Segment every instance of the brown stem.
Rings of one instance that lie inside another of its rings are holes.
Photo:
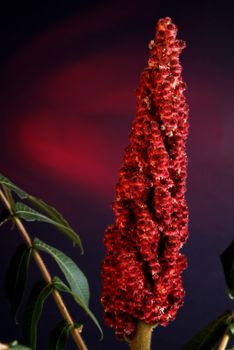
[[[219,344],[218,350],[225,350],[228,344],[230,337],[229,331],[227,330],[226,330],[221,340],[220,345]],[[231,317],[233,321],[234,318],[234,311],[233,310]]]
[[[16,225],[24,240],[29,247],[32,247],[32,242],[30,237],[24,226],[19,218],[14,216],[14,214],[11,205],[8,200],[0,188],[0,196],[3,202],[11,214]],[[69,322],[69,324],[74,325],[74,322],[69,312],[66,307],[60,294],[57,290],[53,290],[53,296],[56,303],[59,309],[61,314],[65,320]],[[51,276],[45,264],[37,250],[33,249],[33,255],[36,262],[41,272],[46,283],[51,284],[52,280]],[[73,329],[72,332],[73,337],[78,349],[83,350],[88,350],[80,334],[78,329]]]
[[[1,343],[0,344],[0,350],[5,350],[9,349],[9,346],[5,344]]]
[[[230,336],[229,335],[227,331],[226,330],[225,334],[224,334],[220,344],[218,348],[218,350],[225,350],[227,345],[229,341]]]
[[[140,321],[138,322],[137,331],[135,336],[130,342],[129,340],[129,345],[131,350],[150,350],[151,346],[151,341],[152,333],[154,326],[152,325],[147,324],[142,321]]]

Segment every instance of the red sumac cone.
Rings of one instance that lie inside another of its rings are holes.
[[[179,60],[179,56],[186,43],[176,39],[177,28],[168,17],[158,21],[155,39],[149,43],[150,55],[147,68],[143,71],[137,91],[137,112],[129,138],[130,142],[125,151],[123,164],[120,170],[113,207],[115,215],[115,223],[107,228],[104,241],[106,249],[106,254],[102,268],[103,288],[101,300],[104,308],[104,314],[106,323],[115,329],[116,335],[120,338],[126,336],[130,338],[134,336],[137,321],[141,320],[149,324],[167,325],[169,321],[174,319],[179,308],[183,304],[184,292],[182,284],[181,273],[186,268],[186,258],[179,252],[187,238],[188,230],[188,211],[185,197],[187,160],[185,143],[188,131],[188,108],[184,96],[185,84],[182,79],[181,74],[182,69]]]

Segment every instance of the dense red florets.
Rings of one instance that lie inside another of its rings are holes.
[[[185,144],[188,131],[188,109],[183,92],[186,86],[181,77],[181,66],[179,60],[179,56],[186,43],[176,39],[177,30],[170,18],[160,19],[157,25],[156,38],[149,43],[150,55],[147,67],[142,74],[137,92],[137,112],[130,136],[130,143],[125,152],[123,165],[120,170],[119,179],[116,188],[116,196],[113,206],[116,219],[114,224],[108,227],[105,234],[106,255],[102,269],[103,283],[102,303],[104,307],[106,323],[114,328],[118,337],[132,337],[136,329],[136,324],[139,319],[151,324],[167,325],[170,320],[174,319],[178,309],[183,303],[184,293],[181,277],[181,273],[186,266],[186,259],[179,251],[187,238],[188,212],[185,198],[187,162]]]

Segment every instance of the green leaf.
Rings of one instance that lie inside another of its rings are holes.
[[[49,341],[49,350],[64,350],[66,345],[66,344],[72,325],[70,324],[65,320],[64,320],[60,322],[59,322],[50,334]]]
[[[199,332],[189,341],[182,347],[182,350],[212,350],[222,337],[227,328],[227,322],[231,314],[231,312],[230,311],[226,311],[215,320]]]
[[[230,336],[232,336],[233,338],[234,334],[234,320],[232,314],[228,319],[227,321],[228,329]]]
[[[101,339],[103,339],[103,332],[101,327],[98,321],[92,312],[88,307],[88,306],[83,303],[81,299],[80,301],[79,295],[75,294],[64,282],[62,282],[60,278],[56,277],[54,277],[53,280],[53,284],[55,288],[61,292],[66,292],[72,295],[74,299],[78,304],[87,314],[93,321],[99,330],[101,335]]]
[[[16,322],[16,317],[18,309],[21,303],[23,297],[25,285],[26,283],[29,264],[31,253],[31,249],[25,244],[21,244],[17,249],[12,258],[7,269],[5,280],[5,286],[6,294],[11,303],[11,308],[12,314]]]
[[[23,219],[27,221],[40,221],[48,223],[53,223],[53,220],[52,220],[43,214],[40,213],[21,202],[17,202],[14,207],[14,214],[18,217]]]
[[[26,220],[33,221],[37,220],[49,223],[47,219],[51,219],[50,224],[56,226],[58,230],[64,234],[70,239],[71,239],[74,244],[80,247],[82,253],[83,253],[83,249],[81,240],[77,233],[73,230],[69,224],[58,211],[54,208],[50,206],[40,199],[29,194],[24,191],[17,186],[7,178],[0,173],[0,184],[4,188],[14,192],[22,199],[29,201],[34,207],[44,214],[39,213],[34,210],[34,215],[34,220],[33,218],[33,214],[27,214],[23,211],[22,215],[26,217],[21,217]],[[26,206],[29,209],[25,211],[33,211],[32,209]],[[9,193],[10,198],[12,193]],[[35,213],[38,213],[37,217]]]
[[[228,290],[229,296],[232,299],[234,299],[234,241],[232,241],[232,242],[228,247],[221,255],[221,260],[224,272],[226,282]]]
[[[1,174],[0,175],[0,184],[3,185],[7,188],[14,192],[22,199],[28,198],[26,197],[28,196],[26,192],[22,190],[7,178]]]
[[[16,341],[11,342],[9,345],[9,349],[20,350],[31,350],[31,348],[18,344],[18,341],[14,340]]]
[[[76,324],[72,325],[67,322],[69,321],[63,320],[61,321],[60,321],[52,331],[50,334],[49,339],[49,350],[64,350],[66,345],[67,340],[69,335],[73,329],[77,328],[81,330],[82,330],[83,326],[80,324]]]
[[[51,219],[55,221],[59,222],[65,226],[69,226],[69,224],[59,212],[54,208],[45,203],[44,201],[31,195],[28,195],[27,200],[33,204],[33,206],[41,212],[48,216]]]
[[[18,217],[27,221],[39,221],[44,222],[50,224],[54,226],[62,232],[80,247],[82,253],[83,253],[83,249],[81,241],[79,237],[71,227],[67,224],[62,223],[54,220],[45,215],[40,213],[21,202],[17,202],[14,207],[14,214]]]
[[[37,327],[39,319],[41,315],[44,303],[47,297],[49,296],[53,289],[52,285],[43,283],[45,282],[40,282],[35,285],[31,293],[27,304],[25,308],[24,318],[23,322],[24,334],[26,342],[33,350],[36,350],[37,336]]]
[[[9,349],[20,350],[30,350],[32,349],[25,346],[21,345],[18,344],[18,345],[10,347],[9,348]]]
[[[64,275],[72,291],[77,295],[78,295],[81,301],[84,305],[88,306],[90,294],[89,287],[87,279],[84,274],[75,263],[74,261],[59,250],[41,241],[37,238],[35,238],[33,244],[35,248],[45,252],[52,256],[57,263]]]

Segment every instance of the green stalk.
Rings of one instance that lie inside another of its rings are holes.
[[[138,322],[137,331],[135,337],[130,341],[129,342],[129,346],[131,350],[150,350],[151,346],[151,341],[152,333],[154,326],[155,325],[149,324],[144,323],[146,322],[140,321]]]

